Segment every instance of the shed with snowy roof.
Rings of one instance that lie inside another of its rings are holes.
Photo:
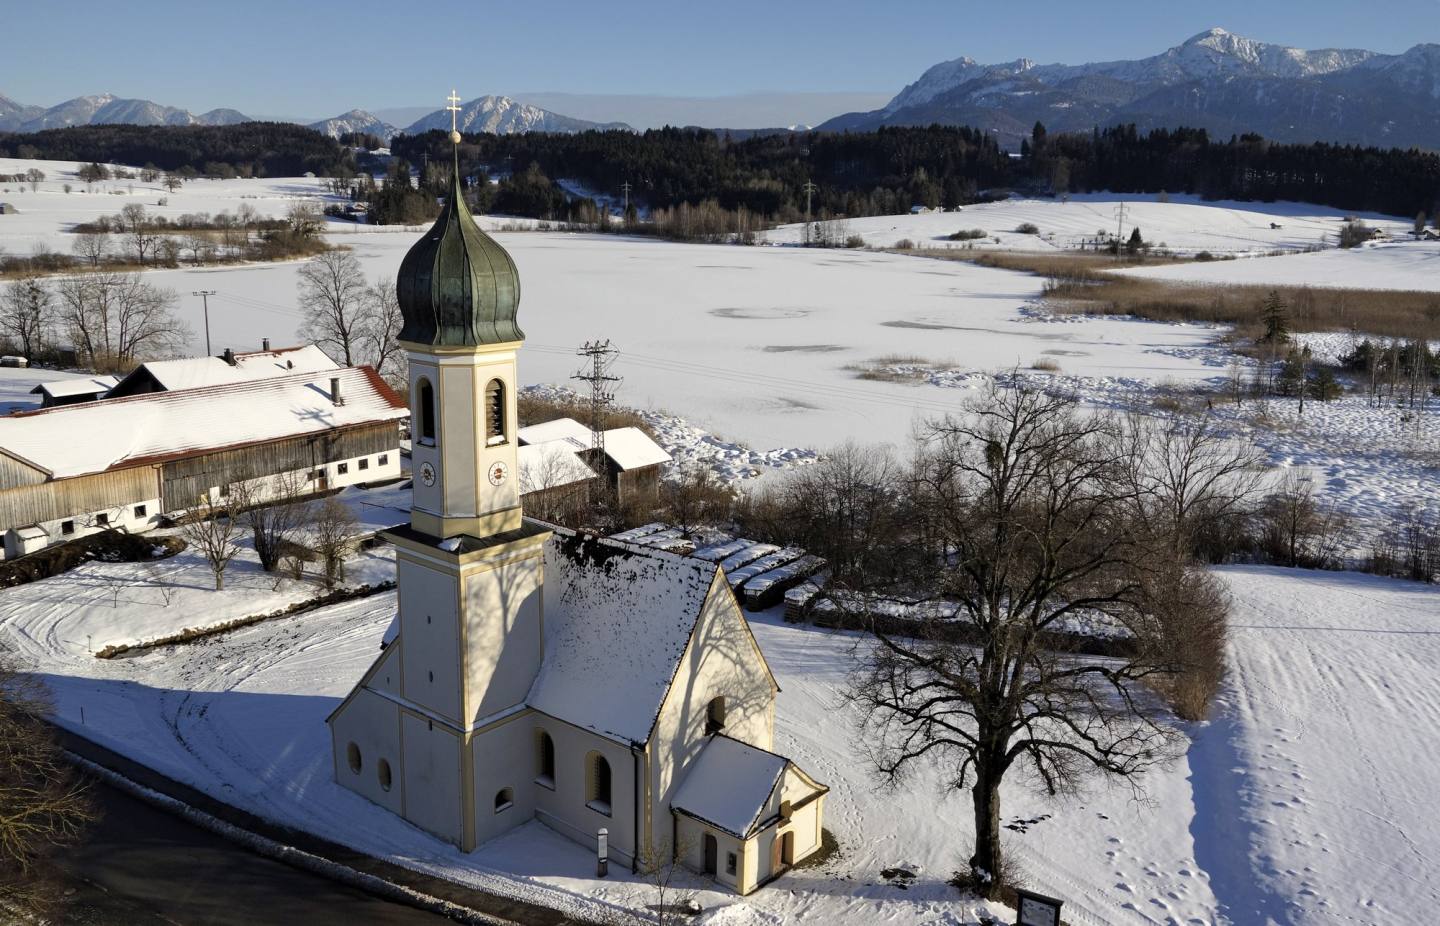
[[[35,386],[29,393],[41,395],[41,408],[95,401],[105,396],[117,383],[117,377],[107,375],[92,377],[80,377],[44,382]]]
[[[673,458],[642,429],[632,426],[604,430],[601,442],[587,425],[570,418],[560,418],[521,428],[516,433],[521,446],[563,441],[593,469],[604,473],[611,489],[620,503],[653,497],[658,487],[663,468]],[[603,458],[597,451],[597,444],[603,444]]]

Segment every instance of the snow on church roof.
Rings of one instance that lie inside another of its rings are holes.
[[[172,392],[159,392],[97,402],[59,406],[0,418],[0,449],[57,478],[66,478],[220,449],[402,418],[407,408],[371,368],[346,368]],[[330,379],[340,379],[342,404],[336,405],[331,398]]]
[[[786,758],[721,735],[713,737],[690,767],[671,802],[672,808],[723,830],[743,840],[751,835],[788,765]]]
[[[572,724],[629,744],[647,741],[702,610],[717,570],[714,564],[605,539],[557,530],[545,553],[545,659],[526,702],[535,709]]]

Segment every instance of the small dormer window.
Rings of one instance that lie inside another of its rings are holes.
[[[506,418],[505,411],[505,385],[500,379],[492,379],[486,386],[484,400],[485,404],[486,446],[493,446],[505,443],[507,439],[505,427]]]

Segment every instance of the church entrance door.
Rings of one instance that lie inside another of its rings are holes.
[[[715,876],[718,872],[718,842],[714,836],[708,833],[703,838],[704,866],[704,874]]]

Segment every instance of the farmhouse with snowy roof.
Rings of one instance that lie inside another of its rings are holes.
[[[359,367],[305,372],[57,406],[0,417],[0,526],[6,559],[108,529],[144,530],[156,526],[163,516],[183,511],[237,483],[250,482],[261,495],[283,487],[281,477],[307,495],[354,484],[400,477],[399,422],[407,413],[404,404],[371,368]]]
[[[626,865],[680,847],[686,864],[745,894],[819,848],[826,788],[773,749],[775,699],[779,688],[718,565],[559,529],[523,517],[517,472],[516,358],[524,336],[516,321],[520,278],[507,252],[477,227],[454,179],[447,204],[431,230],[406,254],[397,279],[412,402],[414,497],[410,524],[392,530],[398,573],[398,633],[330,717],[336,781],[465,851],[534,819],[587,846],[607,828],[611,856]]]

